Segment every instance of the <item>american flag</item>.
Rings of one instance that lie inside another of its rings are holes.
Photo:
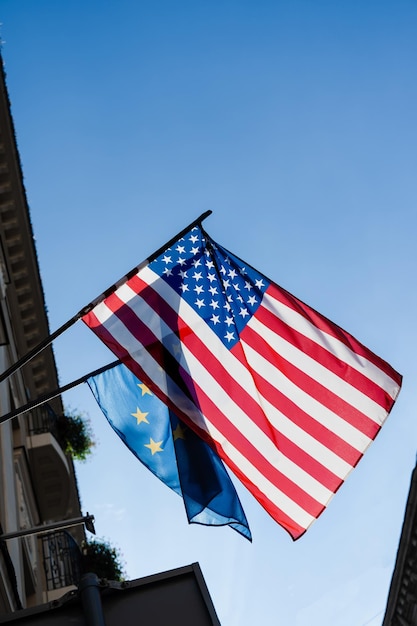
[[[295,539],[299,538],[323,511],[332,497],[378,433],[393,405],[401,387],[401,376],[384,361],[339,327],[213,241],[198,224],[146,266],[142,267],[81,318],[119,358],[163,401],[200,436],[208,442],[272,517]]]

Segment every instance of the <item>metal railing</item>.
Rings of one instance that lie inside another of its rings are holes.
[[[41,536],[43,560],[47,587],[48,591],[79,584],[82,572],[82,553],[75,539],[66,531],[58,531],[60,532],[49,533]]]
[[[53,434],[57,440],[59,439],[58,434],[58,417],[48,404],[44,404],[34,408],[28,413],[28,428],[30,436],[49,432]]]

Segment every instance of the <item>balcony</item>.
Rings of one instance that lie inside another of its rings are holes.
[[[61,597],[71,587],[78,586],[82,572],[82,553],[77,543],[70,533],[66,531],[58,531],[50,533],[41,536],[42,554],[48,602],[57,597]]]
[[[67,459],[59,442],[58,423],[58,418],[48,405],[43,405],[31,411],[28,415],[28,428],[27,445],[35,490],[42,520],[45,521],[63,519],[67,516],[69,507],[71,483],[71,470]]]

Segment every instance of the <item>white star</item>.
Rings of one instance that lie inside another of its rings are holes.
[[[226,270],[224,266],[222,265],[220,269],[220,272],[224,275],[226,274]]]
[[[250,296],[248,299],[248,304],[251,304],[249,305],[254,306],[257,302],[257,300],[255,296]]]
[[[190,290],[189,289],[189,288],[187,284],[183,283],[180,286],[181,289],[183,293]]]
[[[209,292],[210,290],[211,295],[214,295],[218,294],[217,287],[210,286],[209,288]]]
[[[237,272],[233,269],[231,269],[228,274],[231,279],[233,279],[237,276]]]
[[[242,307],[241,306],[239,314],[244,318],[249,315],[249,313],[246,308]]]
[[[218,302],[213,299],[212,300],[210,303],[210,305],[213,309],[214,310],[219,308],[219,306]]]
[[[179,258],[178,260],[178,264],[182,265],[181,266],[185,264],[186,262],[186,260],[182,258]]]
[[[195,247],[191,248],[191,252],[194,256],[195,255],[199,252],[199,248],[198,247]]]
[[[176,251],[180,254],[185,254],[185,247],[183,246],[178,245],[176,248]]]
[[[202,299],[197,299],[195,303],[195,304],[199,309],[204,306],[204,300]]]
[[[168,263],[172,263],[172,261],[171,256],[164,255],[163,259],[162,257],[162,262],[163,260],[166,264]]]
[[[200,272],[194,272],[193,276],[194,280],[198,281],[198,280],[202,279],[202,273]]]
[[[242,303],[244,302],[243,297],[239,294],[236,299],[240,302]]]
[[[208,274],[207,277],[210,282],[210,283],[214,281],[215,279],[216,281],[216,276],[213,274]]]
[[[239,269],[239,272],[241,275],[245,275],[247,272],[245,267],[243,267]]]
[[[234,332],[230,332],[228,331],[225,336],[224,338],[228,341],[230,342],[230,341],[234,340]]]
[[[220,320],[218,315],[214,315],[214,313],[210,319],[213,323],[215,325],[221,322],[220,321]]]
[[[198,236],[196,235],[191,235],[189,239],[192,243],[196,243],[198,240]]]
[[[245,289],[248,289],[246,290],[250,291],[252,290],[252,286],[249,281],[245,281]]]
[[[228,279],[222,281],[224,289],[226,289],[230,287],[230,283]]]
[[[201,294],[204,290],[203,286],[201,285],[197,285],[194,287],[194,291],[198,294],[197,295]]]
[[[207,268],[210,269],[214,268],[214,264],[213,261],[209,260],[207,260],[206,263],[205,262]]]
[[[240,291],[240,288],[238,284],[234,284],[233,286],[236,291]]]
[[[233,318],[229,316],[227,318],[226,316],[225,323],[226,323],[229,328],[231,324],[232,326],[234,322],[233,323]]]
[[[163,274],[167,274],[165,275],[170,276],[172,275],[172,270],[168,268],[166,268],[163,270]]]
[[[185,270],[179,270],[179,275],[180,275],[182,279],[187,278],[187,271]]]
[[[226,301],[223,307],[224,308],[228,311],[232,310],[231,309],[231,307],[228,301]]]
[[[263,289],[261,288],[265,286],[263,280],[261,279],[255,281],[255,284],[258,289]]]
[[[195,259],[194,261],[193,259],[193,264],[195,268],[201,265],[201,260],[199,259]]]

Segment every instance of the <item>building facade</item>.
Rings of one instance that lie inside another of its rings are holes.
[[[72,458],[65,453],[59,429],[59,417],[63,415],[62,401],[59,396],[49,404],[0,424],[0,615],[44,603],[63,593],[73,579],[71,564],[83,537],[83,528],[79,527],[69,533],[54,533],[1,540],[3,534],[80,516],[80,505]],[[0,372],[4,372],[49,335],[49,329],[41,278],[13,123],[3,64],[0,57]],[[0,412],[1,416],[59,387],[53,350],[50,346],[0,384]]]
[[[407,502],[394,570],[391,582],[385,614],[382,626],[417,626],[417,465],[413,470]]]

